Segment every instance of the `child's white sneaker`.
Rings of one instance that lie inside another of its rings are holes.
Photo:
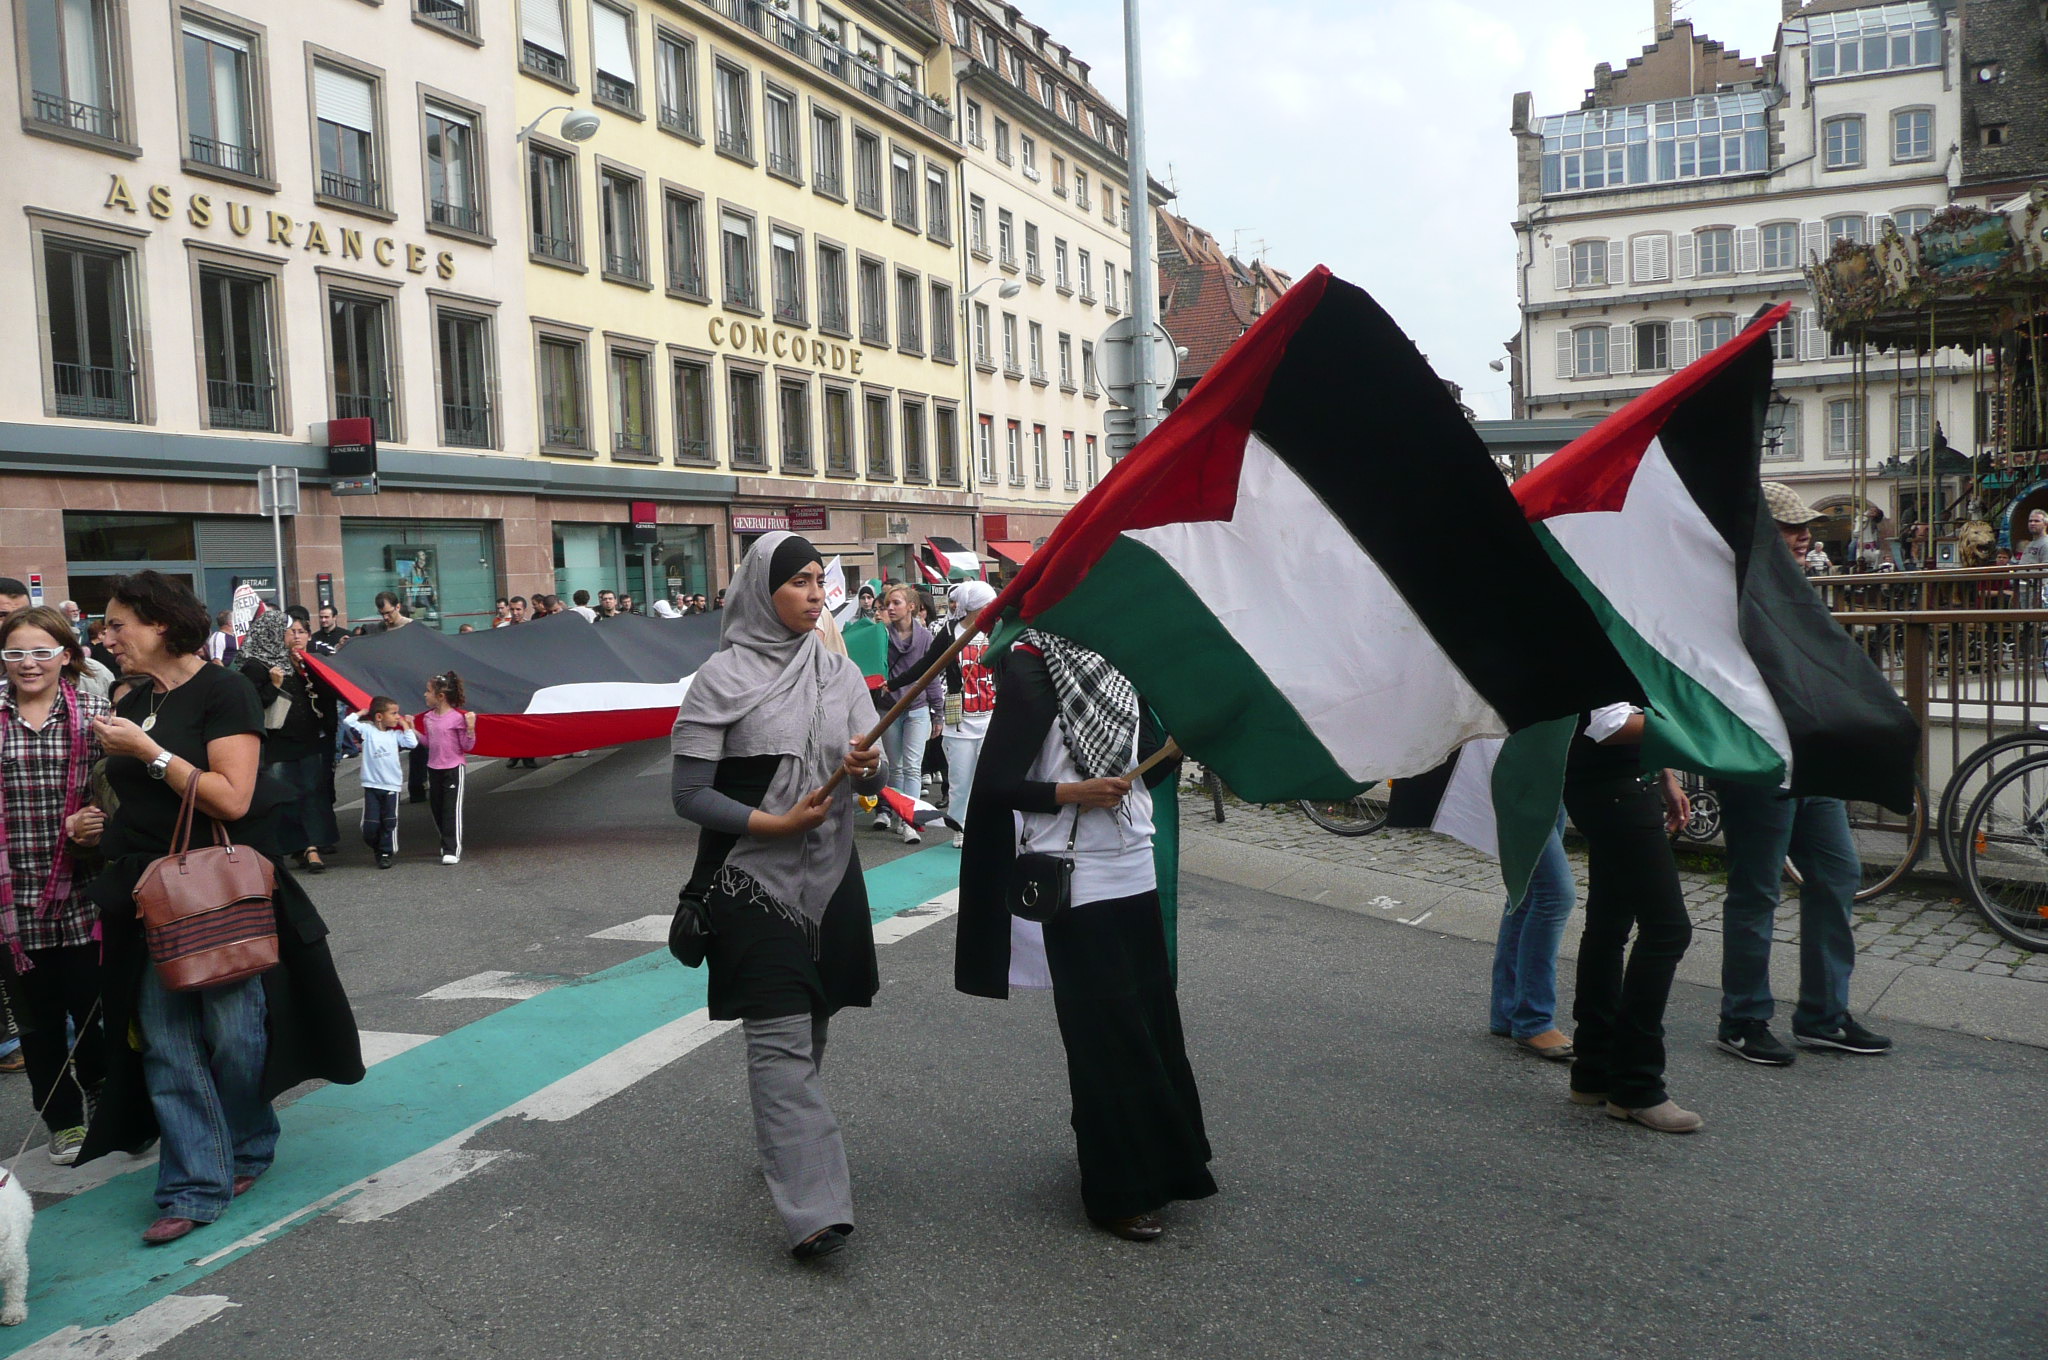
[[[441,857],[441,863],[445,865],[457,865],[460,861],[460,856],[452,854],[443,854]]]

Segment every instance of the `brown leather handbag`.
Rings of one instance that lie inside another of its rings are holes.
[[[196,991],[222,986],[262,974],[279,964],[279,946],[274,913],[275,869],[268,858],[248,846],[236,846],[213,818],[214,845],[190,849],[198,777],[195,773],[185,791],[170,853],[148,864],[132,892],[158,978],[166,991]]]

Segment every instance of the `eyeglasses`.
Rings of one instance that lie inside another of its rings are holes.
[[[46,662],[55,660],[66,655],[66,649],[59,647],[43,647],[39,648],[0,650],[0,662],[15,663],[31,661]]]

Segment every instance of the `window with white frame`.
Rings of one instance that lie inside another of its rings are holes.
[[[1074,200],[1076,208],[1082,211],[1086,211],[1090,209],[1089,186],[1089,176],[1087,172],[1077,168],[1075,172],[1075,181]]]
[[[1033,281],[1043,281],[1042,263],[1040,253],[1040,238],[1039,229],[1036,224],[1028,222],[1024,226],[1024,263],[1026,276]]]
[[[664,30],[658,35],[656,48],[657,64],[657,120],[660,126],[693,138],[698,136],[696,85],[696,48],[693,40]]]
[[[770,231],[770,261],[773,316],[778,321],[793,325],[806,325],[802,240],[797,231],[774,225]]]
[[[926,459],[926,407],[922,402],[905,399],[900,404],[901,459],[904,478],[909,481],[923,482],[930,479]]]
[[[843,136],[840,117],[835,111],[815,105],[812,111],[813,187],[818,193],[844,199],[843,163]]]
[[[638,281],[646,278],[643,188],[640,180],[621,171],[607,167],[599,172],[601,234],[604,250],[603,271],[606,275]]]
[[[653,356],[643,349],[615,347],[608,352],[607,362],[613,454],[635,458],[654,459]]]
[[[979,196],[970,196],[968,203],[968,229],[970,250],[986,259],[989,254],[987,231],[987,218],[985,201]]]
[[[1571,331],[1571,377],[1604,376],[1608,373],[1609,326],[1602,324],[1578,327]]]
[[[1607,273],[1608,243],[1604,239],[1574,242],[1571,246],[1570,287],[1604,286],[1610,282]]]
[[[663,226],[668,289],[699,298],[706,296],[706,269],[702,199],[694,195],[670,190],[663,194]]]
[[[756,279],[755,222],[751,216],[729,209],[721,211],[721,263],[723,299],[726,304],[749,310],[758,309],[758,290]]]
[[[1032,454],[1033,480],[1035,485],[1041,488],[1049,488],[1051,484],[1048,457],[1048,436],[1047,427],[1041,424],[1034,424],[1032,431]]]
[[[913,271],[897,269],[895,279],[896,297],[897,349],[911,353],[922,353],[923,286],[921,276]]]
[[[1031,380],[1035,383],[1043,385],[1049,381],[1045,363],[1044,327],[1041,322],[1033,321],[1029,323],[1027,334]]]
[[[1902,236],[1910,236],[1928,225],[1932,216],[1932,210],[1925,208],[1908,208],[1897,210],[1891,214],[1895,226]]]
[[[801,181],[797,103],[794,94],[775,85],[763,85],[763,127],[768,173],[786,180]]]
[[[952,363],[957,358],[955,340],[955,311],[952,287],[936,278],[929,280],[930,300],[930,355],[935,360]]]
[[[994,119],[994,147],[997,160],[1004,165],[1012,164],[1010,125],[1005,119],[998,117]]]
[[[187,157],[194,162],[254,176],[266,173],[257,134],[257,105],[253,85],[255,67],[252,36],[187,16],[182,21],[183,71],[185,86]]]
[[[997,209],[997,229],[998,261],[1002,267],[1014,271],[1018,266],[1013,213],[1007,209]]]
[[[1801,439],[1803,416],[1800,402],[1791,402],[1786,405],[1780,424],[1766,426],[1762,451],[1765,461],[1797,462],[1801,456]]]
[[[1060,385],[1063,391],[1071,392],[1076,389],[1073,361],[1073,345],[1071,335],[1062,331],[1057,337],[1057,347]]]
[[[1727,228],[1707,228],[1695,233],[1696,273],[1702,276],[1723,275],[1735,273],[1734,230]]]
[[[1800,268],[1799,253],[1800,224],[1796,222],[1766,223],[1759,228],[1761,252],[1761,268],[1766,271],[1789,270]]]
[[[112,140],[126,139],[126,115],[119,102],[122,85],[117,73],[118,0],[31,0],[26,6],[26,48],[30,89],[30,116],[36,124]]]
[[[1064,292],[1071,291],[1069,276],[1069,257],[1067,241],[1055,237],[1054,246],[1054,281],[1056,288]]]
[[[1770,333],[1770,342],[1773,359],[1778,362],[1793,362],[1799,359],[1799,338],[1802,321],[1802,312],[1795,308],[1773,327]]]
[[[925,231],[931,239],[944,243],[951,243],[950,200],[950,177],[947,171],[938,165],[927,162],[925,170]]]
[[[861,321],[861,339],[863,343],[885,346],[889,343],[888,324],[887,268],[882,260],[864,255],[858,260],[857,275]]]
[[[1668,370],[1671,366],[1670,325],[1665,321],[1645,321],[1635,323],[1633,330],[1634,350],[1634,369],[1638,372],[1655,372]]]
[[[1007,422],[1006,444],[1008,479],[1012,485],[1020,486],[1024,484],[1023,457],[1023,435],[1021,421],[1011,420]]]
[[[1730,315],[1699,317],[1695,323],[1699,355],[1708,353],[1731,340],[1736,332],[1735,319]]]
[[[1927,393],[1900,393],[1895,398],[1895,451],[1902,459],[1929,450],[1933,434],[1931,395]]]
[[[976,302],[973,311],[973,330],[974,360],[977,365],[985,369],[993,370],[994,366],[991,347],[992,341],[991,331],[992,327],[991,310],[988,304]]]
[[[318,191],[321,196],[373,207],[382,207],[381,169],[377,149],[377,82],[363,73],[317,62],[313,67],[318,157]]]
[[[1863,429],[1863,405],[1861,399],[1843,398],[1829,401],[1826,406],[1827,426],[1826,455],[1831,458],[1848,458],[1862,447]]]
[[[135,324],[135,258],[132,251],[51,236],[44,237],[45,304],[53,415],[128,422],[142,420],[138,360],[141,347]]]
[[[1019,140],[1019,157],[1021,168],[1026,178],[1035,181],[1040,177],[1037,162],[1037,140],[1029,134],[1021,134]]]
[[[1014,314],[1005,312],[1002,318],[1003,365],[1006,375],[1014,378],[1023,377],[1020,352],[1018,317]]]
[[[920,191],[917,158],[907,150],[891,149],[891,189],[894,221],[897,225],[913,231],[918,230],[919,210],[918,196]]]
[[[1892,116],[1892,158],[1894,162],[1922,161],[1932,158],[1933,112],[1929,108],[1897,110]]]
[[[567,83],[570,78],[564,0],[520,0],[521,45],[520,64],[525,70],[559,83]]]
[[[1824,224],[1825,237],[1830,246],[1839,241],[1862,243],[1867,239],[1867,218],[1861,213],[1838,215],[1827,219]]]
[[[983,108],[978,102],[967,101],[965,105],[965,117],[966,135],[968,143],[978,149],[985,148],[986,144],[983,126]]]
[[[850,334],[850,315],[848,299],[848,276],[845,250],[837,245],[819,242],[816,253],[816,279],[819,329],[825,333],[842,336]]]
[[[993,417],[985,414],[978,417],[976,456],[978,480],[984,484],[993,483],[996,479],[996,470]]]
[[[1062,432],[1061,442],[1065,490],[1077,490],[1079,486],[1075,434],[1071,430]]]
[[[474,114],[429,101],[424,109],[425,154],[430,222],[475,234],[485,230],[480,184],[479,156]]]
[[[593,96],[596,101],[630,113],[638,112],[639,92],[633,18],[626,12],[603,2],[591,7],[594,78]]]
[[[1823,124],[1823,163],[1827,169],[1859,168],[1864,164],[1864,118],[1860,115],[1846,115],[1826,120]]]
[[[1095,300],[1093,289],[1091,253],[1083,248],[1077,252],[1079,296],[1082,302],[1092,304]]]
[[[1104,301],[1106,308],[1112,311],[1118,310],[1119,306],[1117,286],[1117,272],[1113,262],[1105,259],[1103,267]]]
[[[1882,4],[1835,13],[1809,15],[1805,20],[1811,75],[1815,80],[1937,65],[1940,61],[1942,21],[1935,5],[1924,0],[1907,3]]]
[[[1768,168],[1766,117],[1772,95],[1761,90],[1691,97],[1672,101],[1586,110],[1539,119],[1542,194],[1573,193],[1759,172]]]
[[[743,69],[718,60],[714,65],[716,147],[722,153],[751,160],[752,150],[749,84],[747,73]]]

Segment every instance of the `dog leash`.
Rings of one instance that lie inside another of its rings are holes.
[[[16,1165],[36,1134],[48,1105],[54,1098],[63,1080],[68,1076],[76,1083],[74,1060],[78,1047],[82,1044],[97,1016],[101,1003],[96,997],[74,1040],[51,1090],[37,1110],[28,1131],[17,1151],[0,1170],[0,1187],[5,1187],[14,1177]],[[81,1096],[85,1092],[80,1084]]]

